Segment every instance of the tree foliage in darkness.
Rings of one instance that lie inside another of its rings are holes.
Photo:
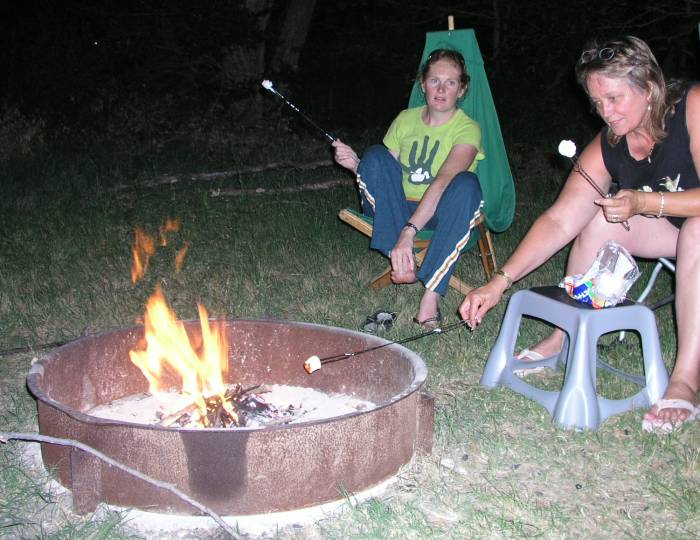
[[[430,0],[215,0],[204,2],[153,0],[113,1],[99,0],[5,4],[0,13],[3,45],[2,68],[7,75],[0,84],[2,102],[31,110],[58,111],[77,118],[86,111],[99,110],[105,99],[121,99],[136,93],[159,104],[167,95],[180,111],[217,104],[218,110],[235,111],[241,122],[257,122],[264,102],[259,86],[260,78],[274,78],[296,101],[323,123],[335,127],[384,126],[405,105],[427,32],[446,29],[447,15],[454,14],[457,28],[475,28],[505,132],[522,130],[545,117],[550,125],[566,115],[568,121],[590,118],[585,100],[573,79],[573,66],[584,42],[594,35],[634,34],[648,41],[669,75],[697,77],[700,0],[537,1],[501,0],[442,1]],[[552,108],[567,110],[567,115],[552,114]]]

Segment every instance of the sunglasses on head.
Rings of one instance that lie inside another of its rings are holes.
[[[609,61],[614,57],[616,52],[614,48],[608,47],[597,49],[591,49],[584,51],[581,55],[580,59],[580,63],[584,64],[592,61],[598,59],[605,61]]]

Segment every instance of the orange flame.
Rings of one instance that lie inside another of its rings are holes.
[[[176,260],[176,272],[180,272],[190,245],[188,240],[183,247],[176,253],[175,262]]]
[[[180,227],[180,217],[176,218],[167,218],[164,224],[160,226],[159,231],[160,241],[160,245],[164,247],[167,245],[167,234],[171,232],[175,232],[179,231]]]
[[[202,305],[198,305],[201,333],[201,345],[197,350],[193,347],[183,324],[168,305],[159,286],[147,302],[144,325],[146,346],[144,350],[130,350],[130,360],[140,369],[149,382],[149,391],[153,394],[169,389],[167,381],[172,380],[173,375],[181,381],[181,393],[190,396],[200,411],[200,422],[207,426],[205,398],[218,395],[224,404],[226,388],[224,379],[228,371],[228,343],[222,323],[217,322],[210,324],[206,310]],[[231,414],[235,413],[227,407],[227,411]]]
[[[198,304],[201,334],[200,338],[195,345],[188,335],[184,325],[168,305],[161,289],[158,285],[147,302],[144,320],[145,337],[142,350],[131,350],[129,354],[131,360],[141,371],[148,381],[150,393],[157,395],[177,384],[181,393],[190,397],[199,409],[199,417],[191,420],[208,426],[206,399],[218,395],[222,405],[231,417],[236,418],[236,413],[225,397],[227,388],[224,382],[228,372],[228,344],[224,327],[221,322],[210,323],[206,309]],[[156,248],[155,238],[137,227],[133,246],[132,283],[143,278]],[[168,218],[159,229],[159,246],[168,246],[167,234],[180,230],[180,220]],[[180,271],[190,244],[186,241],[184,245],[175,255],[176,271]]]
[[[150,258],[154,255],[156,246],[155,238],[137,226],[135,232],[135,239],[132,248],[132,253],[133,259],[131,272],[132,282],[135,285],[138,280],[142,279],[148,269]],[[164,247],[168,245],[168,234],[180,231],[180,218],[167,218],[165,222],[159,227],[159,238],[158,243],[160,247]],[[176,266],[176,272],[179,273],[183,265],[190,243],[186,241],[184,245],[176,254],[175,260]]]
[[[150,257],[155,253],[155,246],[153,238],[137,226],[135,232],[135,239],[132,248],[132,254],[133,258],[131,274],[132,276],[132,284],[135,285],[138,280],[143,278],[148,268]]]

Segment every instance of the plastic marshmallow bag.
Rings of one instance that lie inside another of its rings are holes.
[[[600,249],[592,265],[586,273],[565,277],[559,286],[565,288],[570,297],[580,302],[591,305],[595,309],[614,306],[625,299],[626,294],[639,276],[640,272],[634,259],[624,247],[609,239]]]

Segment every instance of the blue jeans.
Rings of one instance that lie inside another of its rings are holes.
[[[447,187],[438,204],[434,215],[424,228],[434,231],[427,254],[416,276],[427,288],[444,296],[456,262],[462,249],[467,245],[474,222],[479,216],[483,205],[482,192],[477,176],[473,173],[465,171],[457,174]],[[396,243],[403,227],[417,208],[418,203],[406,200],[403,189],[401,165],[383,145],[374,145],[366,151],[358,167],[358,183],[363,213],[374,218],[373,232],[370,247],[387,256]]]

